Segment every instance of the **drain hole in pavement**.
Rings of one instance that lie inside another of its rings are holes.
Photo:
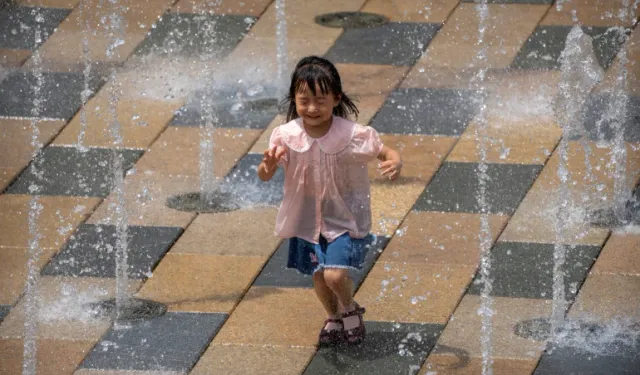
[[[315,17],[315,22],[320,25],[327,27],[338,28],[363,28],[380,26],[389,22],[388,18],[382,15],[372,13],[360,12],[338,12],[336,13],[332,13],[320,15]]]

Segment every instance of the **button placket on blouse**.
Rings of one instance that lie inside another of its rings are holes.
[[[314,183],[316,191],[315,198],[315,210],[316,214],[315,223],[316,229],[315,238],[319,243],[319,238],[322,231],[322,195],[323,191],[321,183],[320,168],[320,148],[316,140],[312,140],[313,143],[311,147],[311,154],[312,158],[311,162],[311,166],[313,170],[314,179]],[[320,191],[320,194],[317,192]]]

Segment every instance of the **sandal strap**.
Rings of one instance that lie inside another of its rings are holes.
[[[343,320],[339,318],[337,319],[329,318],[325,320],[325,326],[328,323],[332,323],[343,324]]]
[[[343,313],[342,316],[344,318],[354,316],[360,316],[366,312],[366,309],[356,304],[356,308],[353,310],[349,312]]]

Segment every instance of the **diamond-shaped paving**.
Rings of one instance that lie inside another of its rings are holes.
[[[113,180],[113,157],[114,151],[107,149],[91,148],[85,151],[70,147],[55,147],[51,146],[44,149],[20,175],[6,192],[13,194],[30,194],[80,196],[105,197],[112,191]],[[123,175],[133,165],[142,154],[142,150],[123,149],[116,152],[122,156]]]
[[[153,319],[140,321],[130,322],[127,327],[121,328],[112,327],[101,339],[80,365],[80,369],[146,371],[174,371],[185,373],[194,366],[203,351],[215,335],[226,318],[226,314],[202,313],[183,313],[169,312],[164,315]]]
[[[66,276],[84,276],[110,278],[116,278],[116,273],[118,234],[116,226],[112,225],[104,225],[82,224],[71,237],[59,253],[58,252],[42,271],[43,275]],[[127,233],[127,260],[129,277],[135,279],[143,279],[149,276],[155,266],[178,238],[182,232],[182,228],[129,226]]]
[[[503,297],[553,299],[554,244],[507,242],[497,242],[491,250],[491,262],[490,277],[492,285],[491,295]],[[572,300],[600,251],[600,247],[596,246],[577,245],[567,246],[563,247],[566,254],[566,260],[563,269],[564,275],[565,295],[567,300]],[[467,292],[471,294],[479,295],[482,288],[477,276]]]
[[[47,40],[49,36],[53,33],[55,29],[68,15],[72,10],[66,9],[47,7],[6,6],[3,1],[0,5],[0,48],[5,49],[19,49],[34,50]],[[40,39],[36,42],[36,33],[39,28]]]

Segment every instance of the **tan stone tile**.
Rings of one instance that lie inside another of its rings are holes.
[[[93,278],[57,277],[44,276],[40,280],[37,290],[38,309],[37,314],[37,338],[73,340],[88,340],[97,341],[110,326],[110,320],[105,317],[94,317],[90,308],[87,304],[109,299],[115,297],[116,279]],[[26,301],[23,297],[17,305],[13,307],[0,325],[0,337],[7,338],[22,338],[24,334],[24,328]],[[141,280],[130,280],[129,287],[130,294],[135,292],[141,284]]]
[[[577,141],[571,141],[567,150],[569,178],[568,184],[569,196],[568,207],[570,219],[565,225],[565,235],[562,242],[569,244],[579,244],[602,245],[609,232],[605,229],[590,226],[588,218],[589,211],[605,207],[612,202],[614,181],[608,148],[597,148],[594,142],[586,142],[591,152],[589,159],[591,171],[585,166],[585,152],[581,143]],[[545,166],[529,191],[510,220],[500,239],[504,241],[547,243],[558,243],[554,219],[561,204],[560,187],[558,173],[559,154],[557,149]],[[640,149],[627,144],[627,185],[630,190],[640,175]]]
[[[414,177],[401,177],[395,181],[383,180],[374,180],[371,186],[371,200],[372,226],[371,233],[378,235],[392,236],[403,219],[411,209],[416,200],[420,195],[426,186],[426,182]]]
[[[356,95],[351,99],[354,100],[359,112],[357,119],[351,119],[360,124],[364,125],[368,125],[378,112],[383,105],[386,100],[387,94],[379,94],[377,95]]]
[[[0,66],[7,68],[16,68],[21,66],[31,54],[31,50],[13,49],[8,49],[0,48]]]
[[[368,0],[361,11],[372,13],[381,14],[387,17],[394,22],[419,22],[444,23],[451,12],[458,4],[458,0],[437,0],[426,3],[417,2],[409,0],[396,0],[392,1],[384,0]]]
[[[476,267],[463,265],[440,265],[391,262],[378,262],[370,272],[354,298],[367,309],[365,319],[376,321],[389,321],[411,323],[435,323],[442,324],[446,323],[464,293],[467,286],[473,277]]]
[[[426,264],[451,264],[477,266],[480,258],[480,230],[481,214],[425,212],[411,211],[402,223],[400,228],[380,257],[379,261],[392,262],[403,262]],[[490,230],[494,241],[506,224],[508,216],[489,215]]]
[[[52,248],[57,249],[63,244],[73,231],[86,217],[101,200],[97,198],[60,196],[41,196],[38,200],[39,204],[43,207],[36,221],[37,230],[40,235],[39,246],[43,248]],[[27,195],[5,195],[0,195],[0,233],[12,233],[12,236],[0,236],[0,248],[6,247],[29,248],[29,241],[31,237],[29,230],[29,222],[30,202],[33,196]]]
[[[545,343],[517,336],[514,332],[514,327],[519,322],[535,318],[545,318],[551,315],[551,300],[493,297],[493,303],[494,316],[492,322],[492,353],[494,357],[499,358],[520,359],[537,361],[545,346]],[[478,314],[478,310],[481,306],[480,296],[465,295],[441,335],[433,353],[447,352],[449,348],[454,348],[470,357],[482,357],[481,340],[482,317]]]
[[[431,353],[419,373],[424,375],[424,373],[442,375],[470,375],[481,374],[483,370],[482,357],[470,357],[464,352],[457,353],[456,347],[450,349],[441,349],[439,354]],[[537,359],[526,360],[499,358],[492,358],[492,370],[494,375],[528,375],[532,374],[537,364]],[[441,354],[445,350],[447,354]],[[456,354],[449,354],[452,352]]]
[[[82,341],[42,339],[36,341],[36,371],[38,375],[52,375],[71,374],[84,358],[89,353],[95,342],[91,341]],[[5,374],[19,374],[23,373],[24,349],[24,343],[22,339],[0,339],[0,373]]]
[[[135,168],[142,174],[148,171],[164,175],[179,175],[193,177],[200,177],[200,142],[202,138],[200,127],[168,127],[152,145],[136,164]],[[234,129],[216,128],[213,139],[214,145],[214,175],[219,178],[225,176],[248,150],[260,134],[260,130],[248,129]]]
[[[507,67],[511,62],[519,50],[521,46],[531,33],[548,8],[546,5],[520,5],[488,4],[489,16],[486,22],[486,29],[483,46],[486,50],[486,59],[483,63],[488,67]],[[477,40],[479,21],[479,17],[474,4],[460,4],[455,10],[431,43],[427,51],[417,63],[414,69],[426,68],[434,66],[447,67],[457,70],[479,66],[480,62],[474,61],[479,51]]]
[[[385,65],[347,64],[336,64],[342,83],[342,87],[345,93],[359,95],[366,95],[387,94],[394,90],[408,70],[408,67],[400,67]]]
[[[273,85],[273,79],[277,77],[279,64],[277,60],[277,40],[274,34],[246,35],[216,70],[213,78],[217,80],[230,81],[241,79],[246,82],[255,82],[264,84]],[[304,38],[290,32],[287,41],[287,56],[285,72],[287,81],[295,66],[301,58],[311,55],[323,56],[334,44],[335,38]],[[258,22],[262,21],[263,17]]]
[[[640,248],[640,234],[627,234],[614,232],[608,239],[604,247],[601,251],[591,271],[591,272],[601,274],[620,274],[640,276],[640,254],[638,251]]]
[[[83,60],[83,41],[87,36],[89,41],[88,45],[91,61],[101,63],[124,62],[130,54],[145,37],[147,32],[162,14],[171,7],[172,0],[152,0],[141,2],[134,0],[125,0],[114,3],[103,3],[98,0],[85,0],[82,6],[76,7],[51,36],[39,49],[42,61],[42,67],[46,70],[76,70]],[[111,26],[109,21],[103,23],[102,19],[114,13],[122,16],[123,39],[124,43],[117,48],[112,56],[107,54],[108,47],[111,42],[107,28]],[[34,61],[31,57],[24,66],[31,69],[34,65]],[[87,25],[94,32],[87,35]]]
[[[173,254],[191,254],[269,257],[282,241],[274,235],[275,220],[277,213],[277,209],[273,207],[257,207],[252,209],[234,211],[225,213],[205,214],[199,214],[169,251]]]
[[[9,152],[3,152],[0,156],[0,168],[12,169],[17,168],[22,169],[29,163],[36,148],[32,143],[32,138],[33,134],[32,123],[31,119],[9,119],[5,118],[0,120],[0,150],[12,150]],[[65,120],[36,120],[34,123],[38,131],[37,138],[38,143],[42,145],[47,144],[65,125]]]
[[[145,149],[154,141],[174,116],[174,111],[180,108],[180,104],[149,100],[133,100],[129,98],[120,98],[116,105],[117,120],[119,125],[119,136],[122,137],[123,147],[130,148]],[[110,91],[102,89],[97,95],[88,102],[84,111],[81,109],[55,140],[52,144],[59,145],[79,145],[79,138],[82,134],[82,145],[89,147],[114,147],[115,142],[112,132],[113,122],[112,109],[109,103]]]
[[[78,4],[80,0],[21,0],[17,1],[20,5],[31,6],[51,7],[56,8],[65,8],[70,9],[74,8]]]
[[[446,161],[467,162],[481,162],[481,143],[480,139],[484,138],[485,156],[485,162],[492,163],[527,164],[544,164],[554,149],[562,134],[562,130],[558,127],[554,121],[530,121],[488,120],[485,129],[481,129],[476,118],[466,129],[448,156]]]
[[[381,134],[380,137],[384,145],[399,152],[402,158],[403,164],[401,172],[401,176],[425,182],[430,181],[444,159],[456,142],[457,138],[453,137],[435,136],[407,135]],[[369,177],[372,179],[380,179],[377,169],[378,159],[369,167]]]
[[[213,3],[206,0],[180,0],[172,9],[172,11],[183,13],[197,13],[195,14],[207,13],[231,15],[243,15],[259,17],[273,0],[249,0],[245,1],[227,0],[223,0]]]
[[[80,369],[72,373],[75,375],[184,375],[184,372],[166,371],[156,371],[158,370],[150,371],[144,371],[134,370],[130,371],[124,370],[98,370],[84,369]]]
[[[477,75],[477,69],[458,69],[447,65],[441,66],[437,66],[435,61],[430,57],[424,56],[424,61],[420,62],[413,66],[399,87],[406,88],[447,88],[468,89]]]
[[[268,258],[264,257],[229,256],[217,256],[194,254],[167,254],[153,272],[153,276],[146,281],[136,297],[155,301],[167,304],[169,311],[204,312],[213,312],[230,313],[243,295]]]
[[[342,29],[324,27],[315,23],[315,17],[322,14],[345,11],[358,11],[366,0],[310,0],[303,2],[290,2],[286,3],[285,8],[287,27],[287,34],[289,38],[311,39],[315,41],[323,40],[335,40],[342,33]],[[275,8],[275,2],[272,3],[252,28],[249,35],[263,37],[272,37],[276,35],[276,28],[277,22]]]
[[[260,135],[258,139],[253,145],[249,151],[249,153],[258,153],[262,154],[266,150],[268,149],[269,145],[269,141],[272,133],[275,128],[285,123],[285,116],[277,115],[272,121],[269,125]]]
[[[585,318],[591,320],[608,321],[619,318],[626,319],[630,319],[635,322],[640,323],[640,300],[637,293],[640,289],[640,276],[634,275],[610,274],[592,274],[588,275],[578,294],[576,301],[572,306],[569,313],[569,317],[576,318]]]
[[[162,175],[151,173],[139,173],[125,177],[125,202],[124,207],[126,212],[129,225],[152,226],[166,226],[185,227],[196,217],[196,213],[180,211],[167,207],[166,202],[167,198],[179,194],[199,191],[199,179],[195,177]],[[116,197],[112,193],[102,203],[90,217],[87,223],[94,224],[115,224]]]
[[[316,350],[308,347],[285,347],[230,345],[218,345],[214,344],[208,348],[190,373],[192,375],[237,375],[252,374],[275,375],[297,375],[302,373]]]
[[[15,304],[23,293],[27,278],[27,266],[30,255],[27,248],[4,248],[0,250],[0,289],[2,292],[0,295],[0,304],[11,305]],[[36,263],[38,270],[41,270],[58,250],[55,248],[41,248]]]
[[[605,0],[571,0],[570,2],[566,2],[560,6],[553,6],[549,8],[549,11],[541,22],[542,25],[573,25],[572,13],[575,9],[579,23],[584,25],[591,26],[602,26],[606,27],[627,25],[628,26],[632,25],[634,20],[640,16],[640,9],[636,8],[635,16],[631,12],[632,6],[632,2],[625,6],[625,2],[612,2]],[[621,19],[621,13],[627,14]]]
[[[317,336],[323,322],[326,317],[323,308],[312,289],[261,287],[252,287],[243,298],[215,338],[212,344],[244,344],[313,347],[317,344]]]
[[[640,29],[634,29],[631,34],[628,40],[617,54],[609,68],[606,70],[605,75],[601,82],[594,89],[595,92],[610,90],[616,84],[618,77],[625,74],[621,71],[623,67],[621,58],[625,52],[627,59],[625,66],[626,72],[626,85],[625,90],[631,95],[640,96],[640,64],[636,63],[640,60]]]

